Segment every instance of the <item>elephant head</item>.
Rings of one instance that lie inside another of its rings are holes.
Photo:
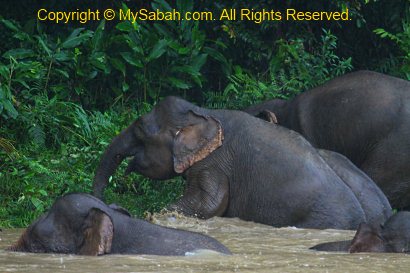
[[[330,242],[317,245],[311,248],[320,251],[346,251],[351,253],[366,252],[379,252],[402,253],[406,253],[410,252],[410,212],[405,211],[401,211],[388,219],[383,225],[377,226],[370,225],[366,223],[361,223],[353,239],[349,241]]]
[[[381,234],[381,227],[373,227],[365,223],[361,223],[347,251],[351,253],[366,252],[386,252],[385,242]]]
[[[92,207],[88,207],[79,200],[79,202],[71,202],[74,195],[69,195],[64,198],[58,199],[48,213],[42,216],[27,228],[16,243],[7,249],[11,251],[42,253],[68,253],[84,255],[101,255],[109,252],[110,254],[114,230],[112,219],[102,206]]]
[[[200,249],[209,249],[223,253],[230,254],[230,250],[213,238],[199,233],[163,227],[145,221],[137,218],[130,217],[128,211],[114,204],[108,206],[96,197],[83,193],[71,193],[57,199],[49,211],[29,226],[16,243],[7,249],[11,251],[42,253],[57,253],[87,255],[120,254],[182,255]]]
[[[107,184],[110,177],[124,158],[134,156],[129,164],[126,173],[134,171],[153,179],[168,179],[182,173],[196,162],[205,158],[217,148],[222,145],[223,135],[221,124],[218,120],[201,112],[201,109],[181,99],[174,97],[168,97],[162,101],[149,113],[141,117],[115,137],[103,155],[95,175],[93,188],[95,196],[102,198],[103,190]]]

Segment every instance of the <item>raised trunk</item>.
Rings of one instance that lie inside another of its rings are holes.
[[[103,200],[103,192],[105,188],[109,182],[109,178],[113,175],[120,164],[126,156],[132,156],[135,152],[134,138],[131,131],[130,126],[124,130],[117,136],[113,140],[101,158],[100,164],[96,171],[94,179],[93,188],[93,195],[102,200]]]
[[[117,162],[115,155],[114,157],[109,156],[108,150],[107,150],[102,157],[94,178],[93,189],[93,195],[102,200],[103,200],[103,192],[105,188],[108,184],[110,176],[112,176],[115,172],[122,160]]]

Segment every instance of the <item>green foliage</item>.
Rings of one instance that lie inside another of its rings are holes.
[[[317,50],[308,51],[305,47],[303,40],[299,39],[287,41],[283,40],[278,40],[276,54],[271,57],[269,71],[261,75],[255,76],[248,72],[243,71],[239,66],[234,66],[234,74],[228,77],[229,82],[222,94],[215,92],[211,92],[207,93],[207,102],[211,107],[218,108],[242,109],[250,105],[274,98],[279,98],[286,99],[294,96],[300,93],[323,83],[328,80],[345,73],[352,69],[351,59],[342,59],[337,56],[335,52],[337,47],[337,38],[329,31],[323,30],[323,34],[318,42],[315,42],[313,46]]]
[[[116,37],[119,41],[123,41],[127,45],[122,45],[115,60],[116,66],[122,70],[123,75],[135,79],[139,86],[123,86],[123,90],[134,89],[138,88],[142,90],[143,97],[143,101],[156,101],[161,96],[170,95],[170,91],[185,96],[185,92],[194,87],[202,87],[204,80],[201,70],[208,58],[207,48],[205,46],[206,37],[204,32],[200,30],[198,21],[189,21],[185,20],[180,22],[174,21],[166,21],[163,23],[153,23],[135,22],[125,21],[120,23],[115,27],[122,33]],[[193,10],[193,3],[180,0],[175,2],[177,8],[181,13]],[[164,1],[158,0],[152,2],[152,8],[168,11],[172,8]],[[128,10],[127,6],[123,5],[124,14]]]
[[[0,61],[0,113],[5,118],[11,117],[16,118],[18,113],[15,107],[21,104],[26,105],[38,100],[34,97],[38,95],[56,97],[67,101],[74,96],[83,95],[87,100],[90,95],[85,91],[98,80],[97,74],[108,75],[110,68],[103,66],[104,57],[99,50],[101,46],[101,33],[104,27],[104,20],[94,32],[81,28],[75,29],[65,40],[45,34],[39,24],[33,33],[26,31],[16,22],[1,19],[0,22],[13,33],[13,38],[19,46],[6,51],[1,57],[6,62]]]
[[[254,103],[260,102],[275,97],[280,97],[279,88],[272,82],[271,84],[261,81],[250,74],[242,70],[242,68],[238,66],[233,66],[234,74],[228,77],[229,82],[223,93],[215,92],[210,92],[206,93],[207,102],[207,106],[211,108],[215,108],[242,109]]]
[[[373,31],[381,37],[381,38],[385,38],[390,40],[397,44],[401,51],[403,55],[398,57],[402,63],[398,68],[398,74],[403,74],[410,81],[410,19],[406,20],[402,20],[402,27],[403,31],[399,33],[395,34],[389,33],[385,29],[381,28],[376,29]],[[409,13],[409,18],[410,16],[410,11]]]
[[[328,80],[341,75],[352,69],[351,58],[345,59],[340,59],[335,52],[337,48],[337,37],[333,35],[330,31],[323,30],[323,34],[320,38],[320,41],[314,44],[311,51],[306,50],[303,40],[299,39],[287,41],[281,40],[278,41],[278,50],[275,56],[271,59],[270,66],[270,70],[271,80],[282,90],[284,90],[284,94],[288,96],[292,96],[306,90],[323,83]]]
[[[81,115],[70,116],[74,111],[68,109],[72,112],[66,112],[67,118],[71,118],[75,125],[86,120],[89,130],[85,132],[84,128],[62,129],[65,136],[58,149],[47,148],[42,145],[24,145],[20,148],[18,157],[5,157],[5,152],[0,150],[0,181],[0,208],[0,226],[7,227],[19,227],[28,225],[32,220],[48,209],[57,197],[70,192],[90,192],[95,170],[99,161],[100,156],[113,137],[135,119],[135,111],[131,109],[124,109],[119,112],[112,111],[104,113],[98,112],[87,113],[83,111]],[[158,211],[172,201],[176,200],[182,192],[183,183],[179,178],[165,182],[152,181],[136,174],[123,177],[125,163],[123,163],[107,190],[107,202],[114,202],[130,209],[132,213],[142,217],[145,211]],[[57,118],[46,125],[60,127],[66,122]],[[50,113],[49,117],[53,117],[54,113]]]

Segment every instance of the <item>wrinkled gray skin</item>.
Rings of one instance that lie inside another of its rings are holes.
[[[344,155],[368,175],[381,188],[394,208],[406,208],[410,206],[410,82],[378,73],[366,71],[361,71],[348,74],[334,79],[320,86],[305,92],[288,101],[276,99],[252,106],[243,111],[256,116],[267,109],[275,114],[278,124],[301,133],[314,147],[335,151]]]
[[[163,227],[138,219],[130,217],[127,211],[120,207],[113,205],[108,206],[93,196],[86,194],[69,194],[57,199],[49,211],[30,225],[15,244],[7,249],[13,251],[43,253],[58,253],[88,255],[119,254],[181,255],[200,249],[208,249],[228,254],[231,252],[223,245],[213,238],[197,233]]]
[[[383,252],[406,253],[410,253],[410,212],[405,211],[401,211],[389,218],[383,225],[375,226],[364,223],[360,225],[353,239],[353,240],[324,243],[317,245],[311,248],[312,249],[320,251],[346,251],[351,253],[364,252]]]
[[[184,100],[174,97],[168,97],[162,101],[149,113],[141,117],[115,137],[103,155],[94,180],[94,194],[100,198],[109,178],[114,172],[123,158],[127,156],[135,156],[129,164],[127,171],[135,171],[154,179],[166,179],[181,174],[186,178],[186,189],[182,197],[170,207],[187,215],[208,218],[215,216],[238,217],[242,219],[277,226],[293,226],[311,228],[327,228],[354,229],[363,221],[383,221],[390,216],[390,207],[386,198],[372,181],[343,157],[330,152],[319,152],[314,148],[298,133],[251,116],[241,111],[219,110],[210,110],[198,107]]]

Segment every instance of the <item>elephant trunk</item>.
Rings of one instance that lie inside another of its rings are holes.
[[[118,167],[122,160],[118,162],[117,161],[115,156],[113,157],[110,156],[110,152],[108,149],[104,154],[100,162],[99,166],[97,170],[94,178],[93,189],[93,195],[102,200],[103,200],[103,192],[109,181],[109,179],[114,173]]]
[[[135,155],[135,147],[133,144],[133,136],[130,127],[126,129],[113,139],[113,140],[102,156],[94,178],[93,189],[93,195],[102,200],[103,200],[103,192],[105,188],[109,182],[110,177],[114,174],[116,170],[125,157]]]

